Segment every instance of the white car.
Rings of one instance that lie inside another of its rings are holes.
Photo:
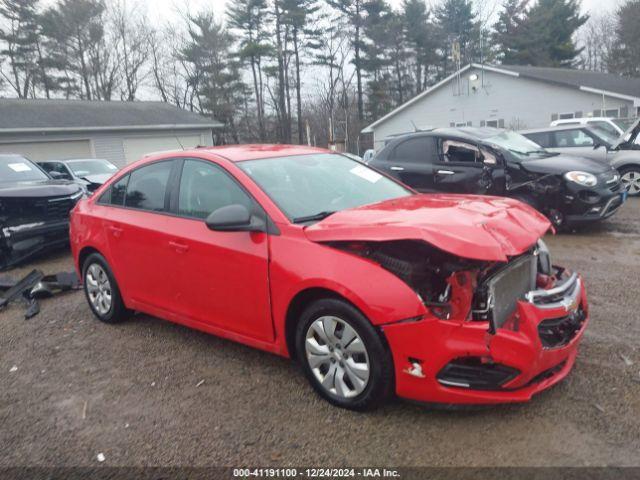
[[[612,137],[617,138],[626,132],[630,128],[633,123],[633,119],[625,119],[602,117],[588,117],[584,118],[579,118],[556,120],[549,125],[553,127],[560,126],[587,126],[603,130],[607,134]]]

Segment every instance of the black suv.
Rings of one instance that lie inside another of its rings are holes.
[[[73,182],[53,179],[34,163],[19,155],[0,155],[0,270],[14,265],[45,249],[68,244],[69,213],[83,194],[83,190]]]
[[[618,172],[611,166],[589,159],[549,152],[530,140],[514,132],[491,128],[478,128],[466,127],[417,132],[393,139],[371,160],[370,165],[396,178],[420,192],[448,192],[505,196],[519,199],[533,206],[547,216],[557,227],[570,226],[611,217],[626,199],[626,193],[621,184]]]

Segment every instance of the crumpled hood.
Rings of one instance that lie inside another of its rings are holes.
[[[310,240],[317,242],[342,241],[372,241],[421,240],[449,253],[465,258],[490,261],[507,261],[509,257],[523,253],[534,245],[552,226],[544,216],[528,205],[513,199],[485,196],[441,194],[426,194],[410,196],[338,212],[317,223],[306,228],[305,233]]]

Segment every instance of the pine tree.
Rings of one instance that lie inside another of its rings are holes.
[[[523,23],[526,17],[526,9],[531,0],[508,0],[502,5],[502,10],[494,27],[492,39],[499,61],[505,64],[520,64],[519,54],[523,48],[523,40],[526,44],[526,38],[522,35]]]
[[[453,47],[454,43],[459,45],[460,59],[460,64],[464,65],[473,62],[479,50],[479,23],[473,10],[472,0],[445,0],[442,4],[435,9],[435,22],[439,29],[442,70],[442,76],[446,76],[456,70],[458,66],[454,56]]]
[[[640,76],[640,0],[632,0],[620,7],[617,12],[617,20],[615,41],[611,57],[608,62],[608,66],[611,71],[624,75],[636,77]]]
[[[419,93],[427,87],[429,67],[437,60],[435,53],[436,47],[435,27],[430,23],[430,13],[427,9],[424,0],[404,0],[402,7],[403,22],[405,30],[405,35],[407,47],[413,57],[415,74],[414,81],[415,94]]]
[[[364,119],[364,96],[363,87],[362,56],[363,41],[362,36],[362,30],[364,22],[364,6],[365,0],[326,0],[327,4],[338,11],[344,18],[353,30],[352,45],[354,53],[354,57],[352,61],[355,69],[356,79],[358,114],[358,119],[361,124]]]
[[[578,29],[588,20],[588,16],[580,15],[580,6],[577,0],[540,0],[530,8],[523,15],[517,2],[509,1],[504,6],[515,13],[515,18],[511,17],[511,13],[503,12],[496,26],[495,38],[504,57],[502,62],[517,64],[552,67],[573,67],[582,50],[576,47],[574,37]]]
[[[0,39],[2,46],[0,54],[8,58],[10,73],[6,74],[2,69],[2,76],[20,98],[24,98],[35,95],[35,89],[41,72],[38,60],[38,38],[40,30],[37,11],[38,7],[38,0],[1,0],[0,5],[0,15],[6,26],[0,30]]]
[[[319,30],[313,28],[314,18],[319,9],[316,0],[281,0],[281,6],[283,14],[282,20],[283,24],[289,27],[292,42],[294,62],[297,116],[298,144],[304,143],[304,130],[302,116],[302,100],[301,93],[302,89],[301,72],[302,61],[301,54],[309,48],[317,48],[316,41],[319,35]]]
[[[239,31],[241,36],[239,55],[243,61],[248,61],[252,72],[260,141],[264,142],[266,138],[264,104],[263,93],[264,89],[262,65],[263,59],[271,54],[271,47],[266,43],[267,34],[265,20],[268,16],[266,0],[237,0],[229,4],[227,13],[230,27]]]

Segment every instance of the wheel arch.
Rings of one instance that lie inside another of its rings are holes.
[[[385,348],[390,351],[390,348],[385,335],[381,331],[369,318],[366,313],[348,298],[336,291],[325,287],[308,287],[298,292],[292,299],[287,308],[285,319],[285,328],[284,328],[286,348],[290,358],[297,361],[297,354],[295,344],[296,327],[300,316],[306,307],[315,301],[322,299],[333,299],[342,301],[358,311],[363,317],[369,321],[378,334]]]

